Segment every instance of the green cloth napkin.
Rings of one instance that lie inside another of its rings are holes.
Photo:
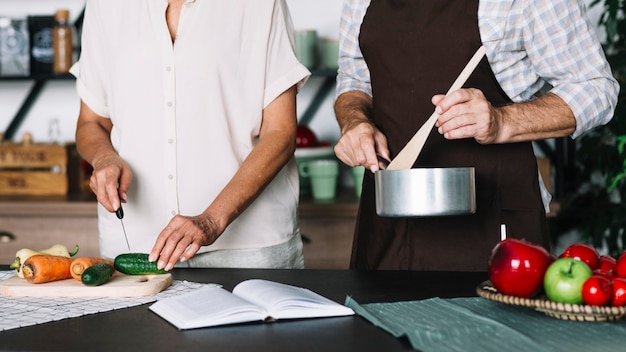
[[[479,297],[446,299],[437,298],[415,301],[364,304],[360,305],[350,297],[347,296],[345,305],[351,308],[359,315],[396,337],[406,336],[414,349],[425,351],[512,351],[520,352],[555,351],[573,352],[578,351],[626,351],[626,322],[579,322],[556,319],[529,308],[512,306],[487,300]]]

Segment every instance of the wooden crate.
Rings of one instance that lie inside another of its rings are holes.
[[[66,195],[68,190],[68,182],[66,169],[68,160],[66,147],[58,144],[25,143],[20,144],[14,143],[0,143],[0,195]]]

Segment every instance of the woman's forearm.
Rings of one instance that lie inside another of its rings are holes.
[[[81,101],[80,111],[76,129],[76,143],[77,149],[82,158],[92,165],[96,164],[103,156],[111,153],[115,153],[110,141],[110,133],[112,125],[110,120],[101,117],[94,113],[85,103]]]
[[[296,143],[297,120],[296,116],[295,87],[284,93],[263,110],[263,121],[258,142],[233,177],[212,203],[203,213],[215,220],[222,231],[249,206],[273,179],[276,175],[294,155]]]

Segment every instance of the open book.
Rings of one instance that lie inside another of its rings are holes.
[[[182,295],[166,298],[158,301],[148,308],[181,330],[230,324],[260,321],[271,321],[282,319],[310,318],[353,315],[354,310],[330,300],[310,290],[270,281],[258,279],[252,279],[241,282],[234,288],[232,293],[216,285],[210,285]]]

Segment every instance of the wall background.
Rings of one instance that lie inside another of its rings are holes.
[[[31,132],[34,140],[40,142],[52,142],[49,132],[49,126],[53,120],[57,120],[60,128],[60,142],[74,142],[75,123],[79,108],[79,100],[75,92],[75,84],[71,81],[49,81],[42,93],[15,135],[14,140],[21,140],[22,133]],[[287,0],[296,29],[316,29],[320,38],[338,38],[339,19],[342,0]],[[84,5],[84,0],[0,0],[0,16],[39,15],[53,14],[57,8],[68,8],[73,19],[78,16]],[[0,133],[7,128],[32,85],[32,81],[0,81]],[[318,111],[310,125],[321,140],[336,141],[339,136],[332,108],[332,95],[329,95]],[[312,77],[298,96],[298,112],[302,113],[322,82],[322,78]]]
[[[78,114],[79,101],[72,81],[50,81],[14,137],[18,141],[23,133],[30,132],[36,142],[50,142],[49,125],[54,120],[58,120],[61,143],[74,141],[75,121]],[[342,0],[286,0],[291,12],[295,29],[316,29],[320,38],[338,38],[338,29]],[[0,0],[0,15],[51,14],[58,8],[68,8],[72,17],[77,17],[84,4],[84,0]],[[7,128],[31,86],[31,81],[0,81],[0,132]],[[309,126],[314,130],[320,139],[333,143],[340,137],[332,107],[333,101],[331,93],[323,103]],[[323,79],[319,77],[312,77],[298,96],[298,111],[300,115],[309,103]],[[598,9],[594,9],[589,13],[593,23],[597,23]],[[585,0],[588,4],[592,0]]]

